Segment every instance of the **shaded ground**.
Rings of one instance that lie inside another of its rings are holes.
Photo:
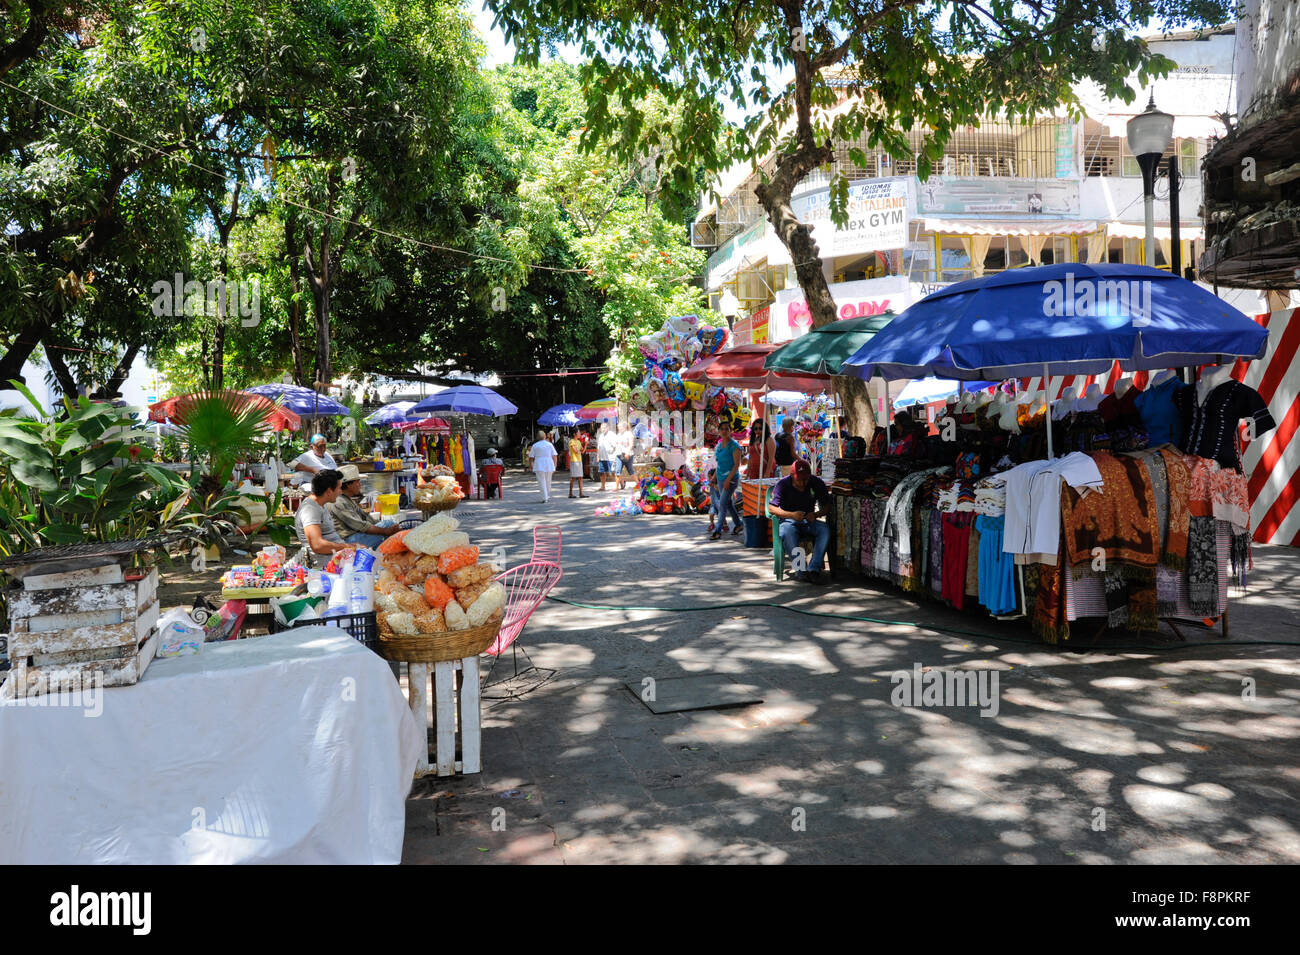
[[[418,782],[408,802],[406,862],[892,862],[1131,863],[1300,861],[1300,767],[1300,550],[1259,547],[1249,594],[1231,603],[1231,642],[1222,646],[1217,631],[1185,630],[1194,647],[1174,646],[1171,633],[1139,650],[1124,636],[1082,653],[1040,644],[1023,625],[1003,624],[845,576],[828,589],[774,581],[767,552],[703,539],[704,519],[679,517],[595,518],[591,512],[605,497],[540,505],[534,493],[513,494],[502,502],[465,502],[457,512],[481,548],[504,546],[510,566],[528,560],[533,524],[550,521],[564,527],[564,577],[553,595],[586,604],[674,608],[748,600],[876,619],[867,623],[755,606],[680,613],[591,610],[549,600],[534,614],[523,640],[536,663],[558,669],[555,678],[522,699],[486,708],[481,776]],[[998,715],[981,717],[977,708],[899,708],[891,704],[891,674],[917,666],[998,671]],[[763,688],[764,703],[734,710],[654,716],[624,684],[711,671]],[[1253,681],[1253,699],[1243,698],[1243,680]]]

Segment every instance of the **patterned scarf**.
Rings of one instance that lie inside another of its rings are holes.
[[[1189,519],[1189,546],[1187,554],[1187,572],[1189,592],[1189,601],[1192,612],[1200,617],[1217,617],[1219,613],[1219,597],[1217,551],[1215,521],[1213,517],[1195,516]]]
[[[932,510],[930,523],[929,566],[929,582],[930,588],[934,594],[942,594],[943,542],[942,513]]]
[[[1158,525],[1154,492],[1143,461],[1127,456],[1117,457],[1105,452],[1097,452],[1092,455],[1104,481],[1104,490],[1083,496],[1063,483],[1062,512],[1067,561],[1077,580],[1089,572],[1097,547],[1104,552],[1108,570],[1116,570],[1127,578],[1144,582],[1154,588],[1158,553]]]
[[[875,576],[874,549],[876,524],[873,515],[873,511],[876,501],[872,499],[865,499],[862,503],[860,519],[860,564],[862,572],[869,576]]]
[[[1069,640],[1070,630],[1065,608],[1065,576],[1064,547],[1058,550],[1058,559],[1055,567],[1037,566],[1038,585],[1032,620],[1033,629],[1046,643],[1054,644]]]
[[[1145,463],[1152,486],[1156,508],[1158,527],[1158,535],[1157,539],[1158,553],[1163,553],[1167,538],[1169,511],[1169,500],[1168,479],[1163,457],[1157,451],[1148,451],[1133,455]]]
[[[1168,524],[1161,561],[1164,565],[1176,570],[1182,570],[1185,566],[1188,544],[1190,476],[1186,464],[1181,455],[1167,448],[1162,448],[1159,453],[1164,463],[1167,480],[1169,507]]]

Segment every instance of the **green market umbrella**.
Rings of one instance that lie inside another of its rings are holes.
[[[843,363],[875,335],[887,326],[894,317],[892,311],[878,315],[838,321],[816,329],[791,341],[767,356],[764,363],[764,369],[819,375],[840,375]]]

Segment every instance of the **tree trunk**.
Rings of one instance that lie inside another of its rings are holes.
[[[315,305],[316,344],[315,367],[315,383],[326,383],[330,382],[330,289],[326,284],[314,297]]]
[[[77,384],[58,349],[45,342],[46,358],[54,374],[56,381],[65,397],[75,400],[78,395]]]
[[[837,321],[837,309],[827,283],[819,250],[808,226],[798,220],[791,205],[790,196],[795,186],[815,168],[834,159],[829,145],[817,146],[808,144],[782,157],[770,182],[758,185],[756,194],[777,234],[790,254],[799,284],[805,296],[814,328],[823,327]],[[875,422],[866,381],[855,377],[835,376],[833,380],[849,433],[870,441]]]
[[[212,389],[219,390],[224,389],[224,359],[225,325],[220,308],[216,317],[216,326],[213,338],[212,368],[211,385]]]
[[[23,367],[37,346],[37,340],[43,330],[33,328],[19,330],[19,339],[12,343],[0,358],[0,391],[11,390],[10,380],[18,380],[28,385],[22,374]]]
[[[129,375],[131,368],[138,353],[140,345],[130,345],[110,376],[101,387],[97,389],[90,397],[104,399],[112,399],[118,396],[120,388]]]

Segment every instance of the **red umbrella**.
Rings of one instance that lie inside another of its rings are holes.
[[[716,386],[763,390],[789,390],[814,394],[831,389],[831,376],[781,372],[765,369],[764,362],[767,356],[782,346],[777,344],[752,344],[738,346],[698,362],[681,374],[683,380],[709,383]]]
[[[242,406],[260,408],[266,413],[265,422],[272,431],[297,430],[301,427],[301,419],[296,413],[261,395],[235,391],[225,393],[238,396]],[[149,422],[169,422],[184,427],[186,417],[198,399],[219,396],[222,392],[184,394],[149,405]]]
[[[422,432],[450,433],[450,424],[444,420],[436,417],[430,417],[416,421],[396,422],[391,426],[400,431],[415,430]]]

